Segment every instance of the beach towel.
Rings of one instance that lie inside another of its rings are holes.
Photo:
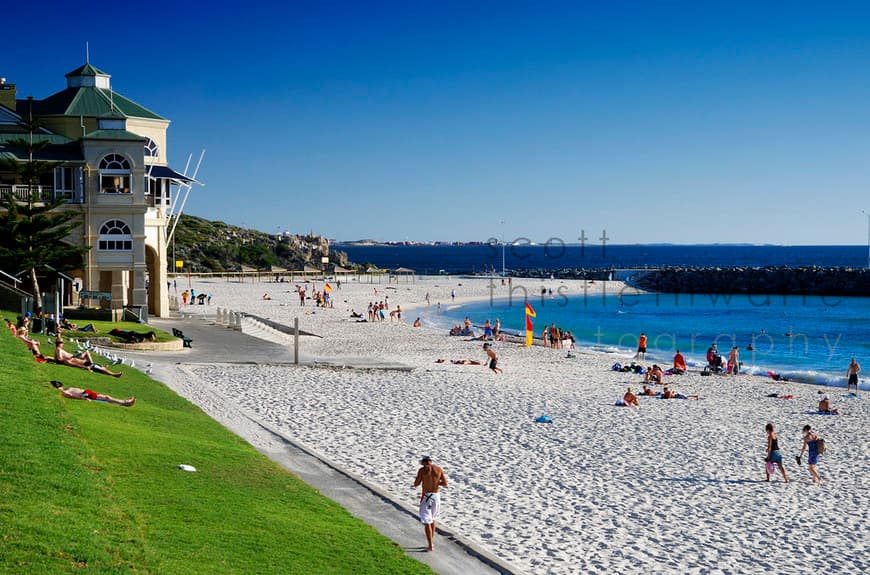
[[[544,415],[542,415],[537,417],[534,421],[538,423],[552,423],[553,421],[551,417]]]
[[[626,406],[626,404],[623,399],[619,399],[615,402],[614,406]]]
[[[856,393],[853,392],[851,393],[842,394],[841,396],[844,398],[852,399],[861,397]]]
[[[817,410],[813,411],[808,411],[804,412],[804,414],[811,415],[819,415],[830,416],[839,415],[838,413],[826,412],[821,412]]]

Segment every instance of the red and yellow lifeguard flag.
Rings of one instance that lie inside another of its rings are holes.
[[[528,302],[526,302],[525,307],[526,336],[525,342],[525,346],[529,348],[532,344],[534,331],[533,323],[531,318],[537,316],[534,310]]]
[[[324,291],[327,292],[332,292],[333,290],[330,284],[329,283],[325,283]]]

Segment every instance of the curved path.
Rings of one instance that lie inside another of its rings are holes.
[[[207,382],[199,380],[189,367],[198,364],[232,363],[289,364],[294,363],[292,341],[286,335],[259,331],[256,326],[244,327],[257,332],[257,337],[208,322],[200,318],[162,319],[154,318],[148,323],[171,334],[172,327],[180,329],[193,340],[192,348],[177,352],[125,351],[123,355],[135,359],[137,368],[148,369],[150,375],[200,407],[208,414],[279,464],[405,549],[406,553],[442,574],[477,574],[518,573],[517,569],[444,528],[439,527],[435,542],[436,552],[425,552],[425,535],[414,510],[390,499],[364,480],[349,473],[312,450],[275,430],[245,411],[231,399],[214,393]],[[303,356],[299,362],[311,365],[317,362]],[[397,365],[384,365],[388,369],[402,369]]]

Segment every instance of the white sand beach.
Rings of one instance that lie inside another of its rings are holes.
[[[205,405],[196,387],[224,398],[411,506],[416,500],[411,484],[421,455],[430,454],[451,480],[442,497],[442,523],[527,573],[870,573],[867,527],[870,511],[867,398],[843,399],[841,388],[827,388],[841,416],[808,415],[819,399],[819,387],[746,376],[701,377],[698,372],[666,378],[680,394],[700,394],[700,401],[642,398],[638,409],[613,406],[630,384],[638,392],[643,376],[610,371],[611,363],[628,359],[579,349],[573,359],[560,351],[505,342],[493,344],[505,373],[496,376],[484,365],[436,364],[436,358],[485,360],[481,343],[427,328],[412,328],[413,307],[439,302],[453,305],[490,296],[489,279],[425,276],[391,285],[353,281],[333,282],[334,309],[300,307],[294,284],[194,279],[193,288],[212,295],[212,306],[186,305],[183,313],[213,317],[218,307],[254,314],[290,326],[298,316],[301,329],[323,337],[302,337],[303,357],[330,365],[276,365],[292,360],[292,348],[273,365],[214,364],[189,366],[173,373],[171,385],[220,420],[220,406]],[[795,463],[804,424],[810,424],[827,440],[828,452],[818,467],[826,485],[813,485],[806,467]],[[775,423],[791,483],[776,475],[769,484],[764,479],[765,423]],[[351,309],[364,313],[368,302],[384,298],[406,310],[402,322],[359,323],[350,317]],[[542,285],[576,293],[605,287],[552,279]],[[408,371],[334,367],[385,364],[407,365]],[[535,293],[542,280],[513,280]],[[766,397],[773,392],[795,395],[793,400]],[[547,425],[533,422],[542,413],[554,419]],[[507,287],[496,286],[494,297],[507,297]],[[471,317],[476,325],[486,317]]]

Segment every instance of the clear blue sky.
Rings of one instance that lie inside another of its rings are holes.
[[[44,97],[65,88],[64,74],[85,62],[85,42],[90,41],[90,62],[111,74],[114,90],[172,120],[168,157],[175,168],[207,149],[199,177],[207,186],[194,189],[186,213],[270,232],[319,233],[335,239],[483,240],[492,236],[576,239],[582,229],[595,238],[605,229],[612,243],[692,243],[863,244],[868,236],[864,209],[870,211],[870,8],[866,3],[708,2],[257,2],[224,5],[188,2],[39,3],[41,17],[18,3],[4,13],[4,46],[0,74],[18,86],[20,96]]]

